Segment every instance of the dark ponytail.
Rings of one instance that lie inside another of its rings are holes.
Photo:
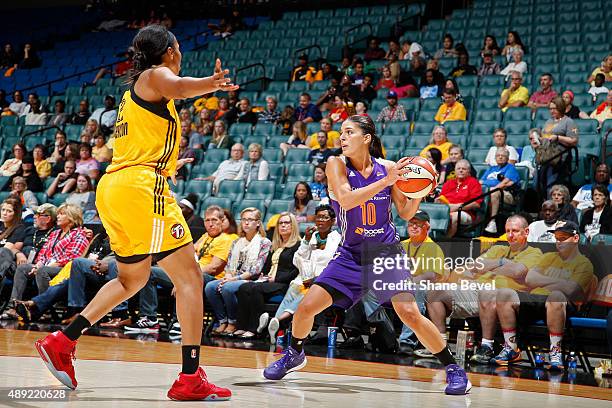
[[[134,38],[132,44],[134,49],[133,62],[133,71],[130,77],[130,82],[134,83],[142,72],[154,66],[162,63],[162,57],[167,51],[168,47],[173,47],[176,40],[175,36],[165,27],[160,25],[151,25],[141,28]]]
[[[369,148],[370,155],[376,158],[385,159],[382,146],[382,142],[376,133],[376,127],[373,121],[369,116],[354,115],[346,119],[358,125],[361,130],[363,134],[371,134],[371,142]]]

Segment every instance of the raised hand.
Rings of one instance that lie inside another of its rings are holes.
[[[214,85],[218,90],[227,91],[233,91],[239,89],[239,86],[232,83],[230,78],[225,77],[231,72],[227,69],[222,69],[221,63],[220,59],[217,59],[215,65],[213,77]]]
[[[385,180],[387,181],[387,185],[390,186],[394,185],[402,176],[404,172],[404,167],[410,162],[410,158],[404,157],[394,164],[392,167],[388,168],[387,173]]]

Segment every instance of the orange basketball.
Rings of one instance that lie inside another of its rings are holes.
[[[402,192],[403,194],[409,198],[421,198],[427,196],[437,186],[437,173],[431,162],[426,159],[418,156],[408,158],[410,159],[408,163],[404,168],[404,172],[402,176],[395,184]]]

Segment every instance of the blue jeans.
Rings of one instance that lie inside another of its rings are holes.
[[[218,287],[222,280],[215,280],[206,284],[205,289],[205,294],[213,309],[216,318],[220,324],[228,323],[231,324],[236,324],[237,318],[237,298],[236,294],[241,285],[247,282],[245,280],[231,281],[226,282],[223,286],[221,292],[218,291]]]
[[[378,311],[381,306],[376,297],[370,292],[362,299],[365,312],[368,319]],[[402,330],[399,339],[400,343],[406,344],[414,347],[418,344],[418,340],[412,329],[405,324],[403,324]],[[426,310],[425,303],[425,297],[426,293],[425,291],[417,290],[414,295],[421,314],[424,314]]]
[[[98,285],[103,284],[117,277],[117,262],[113,259],[108,262],[108,271],[106,275],[102,276],[97,275],[90,267],[96,262],[87,258],[77,258],[72,261],[70,277],[67,281],[69,283],[68,288],[68,306],[71,307],[81,308],[85,307],[87,303],[85,289],[88,281]],[[113,311],[125,310],[129,309],[127,300],[114,307]]]
[[[159,267],[151,267],[151,271],[149,279],[146,285],[140,290],[139,295],[140,295],[139,302],[140,315],[149,317],[154,320],[157,318],[158,299],[157,292],[157,285],[169,289],[173,288],[173,284],[167,274]]]
[[[41,315],[51,308],[57,302],[67,297],[69,285],[69,280],[67,279],[62,282],[56,285],[49,287],[46,291],[39,295],[31,299],[35,303],[37,307],[38,311]]]

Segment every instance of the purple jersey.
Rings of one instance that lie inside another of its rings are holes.
[[[361,253],[361,246],[363,242],[396,243],[399,239],[392,218],[391,205],[392,207],[391,187],[388,186],[363,204],[347,211],[340,206],[331,190],[329,192],[330,202],[335,211],[342,238],[339,246],[353,253]],[[373,169],[369,177],[365,178],[355,169],[345,157],[341,156],[346,165],[348,180],[352,190],[364,187],[385,177],[387,173],[385,166],[379,160],[372,157]]]

